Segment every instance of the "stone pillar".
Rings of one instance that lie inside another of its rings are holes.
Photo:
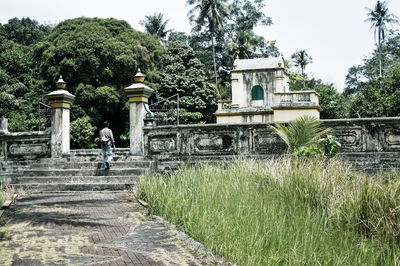
[[[143,136],[144,119],[147,112],[144,106],[148,104],[148,99],[152,94],[155,91],[144,84],[144,76],[138,68],[138,73],[134,77],[135,83],[128,87],[124,88],[124,90],[128,97],[129,101],[129,118],[130,126],[129,130],[130,134],[130,151],[131,155],[141,156],[144,155],[144,134]]]
[[[51,108],[51,126],[52,130],[51,137],[51,157],[60,157],[64,154],[69,154],[70,150],[70,105],[74,102],[75,96],[65,90],[65,84],[60,75],[60,79],[57,83],[57,87],[59,89],[48,94],[47,95]]]

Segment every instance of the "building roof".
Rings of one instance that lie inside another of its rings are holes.
[[[257,70],[262,69],[284,69],[284,62],[283,57],[271,57],[269,58],[265,58],[243,59],[236,59],[234,62],[233,71]]]

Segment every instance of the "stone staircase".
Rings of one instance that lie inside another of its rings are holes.
[[[150,172],[155,168],[155,162],[142,156],[129,156],[129,149],[116,149],[111,166],[111,170],[104,170],[101,160],[101,152],[98,148],[97,150],[71,150],[71,155],[58,159],[43,158],[43,159],[19,161],[6,161],[0,162],[0,180],[4,180],[15,188],[22,188],[37,191],[82,191],[105,190],[124,190],[134,185],[137,177]]]

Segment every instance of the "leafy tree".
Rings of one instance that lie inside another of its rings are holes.
[[[70,92],[77,96],[76,101],[72,106],[71,117],[75,120],[83,116],[89,116],[94,126],[99,128],[103,119],[111,122],[117,142],[119,140],[119,136],[126,131],[128,118],[127,100],[122,88],[131,84],[133,76],[139,66],[151,83],[157,75],[159,61],[164,52],[164,48],[156,37],[134,30],[127,22],[115,19],[85,18],[78,18],[63,21],[54,28],[49,35],[35,45],[35,59],[40,62],[40,74],[47,82],[44,87],[50,92],[58,75],[62,74]]]
[[[266,57],[273,56],[278,56],[279,52],[275,45],[274,41],[270,42],[266,41],[264,37],[255,34],[254,30],[256,26],[268,26],[272,24],[272,19],[264,14],[262,10],[265,6],[262,0],[235,0],[229,5],[231,12],[229,18],[229,22],[225,28],[226,41],[225,48],[225,56],[228,57],[225,65],[230,67],[233,65],[233,61],[238,57],[241,59],[253,58],[257,56],[262,56]]]
[[[362,64],[356,67],[356,73],[349,71],[348,77],[353,74],[354,79],[346,78],[347,87],[344,92],[351,91],[346,95],[354,95],[354,97],[350,97],[351,102],[350,109],[350,116],[355,117],[368,117],[391,116],[396,116],[400,115],[399,104],[398,100],[400,84],[400,72],[399,68],[400,60],[400,33],[397,31],[389,31],[386,42],[382,43],[381,48],[377,48],[370,57],[366,58]],[[382,58],[383,72],[380,77],[379,60]]]
[[[319,82],[320,83],[313,88],[319,95],[319,102],[321,109],[320,115],[321,119],[335,119],[344,118],[348,117],[349,100],[345,98],[342,94],[337,91],[333,84],[326,84]]]
[[[386,41],[382,44],[380,49],[375,49],[371,56],[364,59],[363,63],[358,66],[354,66],[348,69],[348,73],[346,77],[346,87],[344,91],[344,95],[348,96],[355,95],[361,91],[362,87],[366,86],[368,83],[372,82],[380,77],[379,60],[382,60],[383,73],[393,68],[396,63],[400,58],[400,35],[399,31],[389,31],[387,35]],[[377,86],[381,86],[378,83]]]
[[[388,115],[388,111],[390,107],[390,103],[387,96],[379,87],[376,83],[374,84],[368,84],[361,88],[360,92],[356,95],[352,101],[350,112],[350,117],[382,117]]]
[[[354,66],[349,68],[348,73],[346,76],[345,82],[346,86],[343,93],[346,96],[354,95],[354,94],[358,93],[363,83],[363,70],[362,66]]]
[[[362,117],[400,116],[399,98],[400,96],[400,60],[397,60],[395,64],[384,73],[382,77],[369,81],[362,86],[359,93],[353,98],[351,105],[351,116]]]
[[[116,117],[113,117],[116,112],[121,114],[125,113],[123,111],[124,103],[120,95],[115,87],[111,87],[107,86],[96,87],[89,85],[80,84],[77,88],[75,93],[76,97],[76,101],[73,106],[75,112],[72,113],[73,119],[77,119],[79,117],[83,114],[90,117],[93,124],[97,126],[101,126],[103,120],[111,121],[115,121]],[[123,115],[119,116],[123,118],[127,118]]]
[[[310,78],[306,77],[294,72],[289,72],[289,76],[290,80],[289,86],[292,91],[311,90],[315,90],[319,95],[319,104],[322,110],[321,109],[320,115],[321,119],[333,119],[346,118],[349,114],[349,110],[350,100],[343,95],[337,91],[333,84],[325,83],[320,79]]]
[[[168,42],[178,41],[188,45],[190,45],[191,41],[191,36],[185,33],[186,32],[181,32],[171,31],[171,32],[168,37]]]
[[[57,25],[49,35],[41,42],[36,45],[36,59],[40,61],[40,67],[42,72],[42,76],[47,80],[52,81],[61,73],[72,91],[80,83],[96,86],[110,85],[119,86],[123,86],[132,82],[132,76],[139,66],[145,72],[150,71],[155,68],[155,63],[163,52],[163,49],[158,40],[152,36],[134,30],[124,21],[113,19],[87,18],[78,18],[76,19],[66,20]]]
[[[184,109],[181,113],[185,114],[180,118],[184,119],[183,123],[189,123],[210,122],[215,119],[213,115],[216,109],[216,96],[212,87],[206,82],[206,78],[202,63],[198,59],[194,50],[186,44],[179,41],[171,41],[167,43],[167,50],[162,59],[162,69],[159,75],[159,79],[160,86],[156,95],[158,100],[163,100],[175,94],[179,93],[180,97],[180,107]]]
[[[29,18],[23,18],[21,19],[15,18],[8,20],[8,23],[0,26],[0,35],[4,36],[8,40],[23,45],[28,46],[36,43],[43,39],[51,30],[51,26],[47,25],[43,25],[39,24],[36,20],[33,20]]]
[[[37,106],[40,101],[44,101],[45,93],[43,93],[42,80],[38,73],[36,65],[33,56],[32,46],[27,46],[19,44],[13,41],[7,40],[4,36],[0,36],[0,92],[1,96],[0,105],[0,115],[8,118],[10,123],[10,130],[31,130],[36,128],[34,120],[31,116],[37,113]],[[22,122],[24,125],[17,125]]]
[[[294,66],[298,67],[301,72],[301,75],[304,76],[305,74],[305,69],[308,64],[312,63],[312,57],[308,55],[306,51],[304,50],[299,50],[292,55],[291,58],[293,62]]]
[[[378,50],[380,51],[379,66],[379,74],[381,77],[382,73],[381,47],[381,45],[385,40],[385,36],[387,28],[387,24],[397,24],[398,20],[394,14],[390,14],[387,5],[386,1],[380,2],[382,1],[378,0],[375,5],[374,10],[367,8],[368,12],[366,22],[371,22],[372,24],[371,28],[374,28],[374,32],[375,40],[378,39],[377,42]]]
[[[264,0],[234,0],[230,6],[232,19],[233,22],[236,26],[238,31],[243,30],[241,31],[254,30],[255,26],[263,25],[268,26],[272,24],[272,20],[270,17],[266,16],[262,9],[265,7]]]
[[[212,46],[213,52],[213,61],[215,80],[215,86],[217,86],[217,72],[215,50],[214,38],[215,33],[221,29],[224,22],[225,17],[229,14],[229,11],[223,0],[187,0],[187,5],[196,5],[190,10],[189,14],[190,20],[196,23],[197,29],[201,29],[204,25],[208,24],[208,28],[211,35]],[[197,12],[197,16],[195,15]]]
[[[228,44],[228,51],[232,58],[247,59],[252,58],[256,56],[258,52],[263,55],[267,54],[277,56],[278,54],[274,52],[270,53],[271,52],[266,51],[271,48],[265,41],[264,37],[256,35],[253,31],[246,30],[248,31],[240,31],[236,33],[236,37],[235,41]],[[274,46],[275,42],[270,43]]]
[[[275,42],[268,42],[262,36],[258,36],[254,31],[256,26],[273,24],[271,18],[265,15],[262,10],[264,6],[263,0],[237,0],[225,2],[229,11],[229,15],[225,16],[223,26],[213,34],[198,27],[194,27],[190,41],[190,45],[196,52],[198,57],[202,62],[205,67],[206,75],[218,76],[217,83],[214,87],[219,98],[229,97],[230,93],[230,78],[229,71],[232,67],[235,59],[239,56],[239,58],[253,58],[259,56],[269,57],[270,56],[279,56],[279,51],[275,46]],[[213,75],[207,66],[215,66]],[[209,48],[213,45],[215,50]],[[214,45],[210,41],[214,39]],[[217,75],[214,74],[217,69]]]
[[[144,26],[146,32],[157,37],[159,40],[164,41],[168,33],[172,31],[171,29],[166,29],[168,28],[168,24],[170,21],[170,19],[164,20],[164,15],[161,13],[154,13],[153,15],[145,16],[145,19],[140,21],[140,25]]]
[[[10,110],[14,109],[17,104],[14,95],[11,94],[9,90],[5,89],[4,90],[4,86],[0,91],[0,117],[4,117]]]
[[[272,19],[264,14],[262,10],[264,6],[263,1],[257,0],[253,1],[247,0],[234,0],[230,6],[231,11],[230,20],[227,31],[231,37],[230,42],[231,55],[235,59],[237,55],[241,59],[252,58],[258,54],[265,56],[271,56],[266,51],[271,48],[268,42],[265,41],[264,37],[256,35],[253,30],[257,26],[268,26],[272,24]],[[271,43],[273,48],[274,43]]]
[[[0,68],[5,72],[8,77],[6,82],[9,84],[21,82],[27,85],[33,76],[35,76],[35,65],[34,61],[32,57],[32,48],[22,45],[16,43],[8,40],[0,36]]]

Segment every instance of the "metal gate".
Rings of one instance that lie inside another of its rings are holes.
[[[179,94],[174,95],[162,100],[155,103],[151,103],[149,106],[150,111],[154,114],[154,118],[156,122],[157,125],[179,125],[179,118],[180,120],[179,113]]]

